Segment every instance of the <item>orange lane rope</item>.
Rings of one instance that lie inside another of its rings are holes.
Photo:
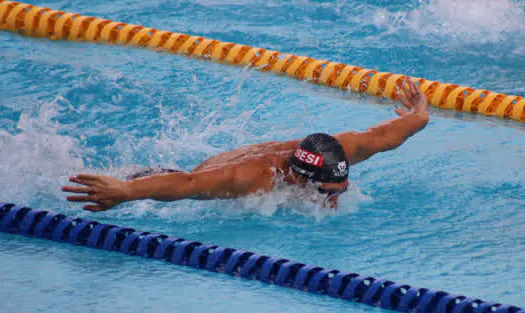
[[[336,88],[398,100],[398,88],[408,76],[373,70],[360,67],[283,53],[275,51],[184,34],[158,30],[153,28],[119,22],[55,10],[12,1],[0,0],[0,28],[25,35],[56,40],[87,41],[144,47],[156,50],[200,58],[226,64],[255,67],[262,71],[283,74],[299,79]],[[491,91],[432,81],[421,78],[409,77],[417,82],[428,97],[432,105],[439,108],[509,118],[519,121],[525,121],[525,98],[497,93]]]

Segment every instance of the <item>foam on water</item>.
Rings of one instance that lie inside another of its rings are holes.
[[[77,138],[64,135],[69,126],[60,124],[57,120],[71,110],[75,110],[70,102],[61,95],[51,102],[43,102],[20,116],[15,135],[4,131],[0,132],[0,138],[3,148],[0,153],[0,185],[10,186],[3,196],[11,201],[36,206],[43,201],[54,201],[60,203],[70,211],[78,211],[82,206],[78,204],[65,202],[65,194],[60,191],[60,186],[66,183],[69,176],[81,173],[95,173],[113,176],[123,179],[128,175],[146,167],[161,166],[171,168],[177,168],[188,171],[208,156],[225,151],[213,141],[230,142],[229,146],[236,146],[256,139],[246,129],[247,124],[257,122],[252,120],[253,113],[268,104],[269,100],[251,110],[247,110],[234,118],[222,118],[220,111],[213,111],[202,117],[198,124],[187,127],[188,117],[180,112],[170,109],[165,109],[159,104],[161,127],[155,136],[138,137],[131,134],[120,134],[112,147],[116,152],[116,158],[110,161],[107,167],[101,168],[89,157],[97,154],[98,150],[106,147],[87,147],[85,134]],[[132,216],[139,217],[151,214],[170,219],[185,220],[202,219],[211,214],[215,216],[219,207],[220,214],[233,216],[256,214],[267,216],[282,212],[312,216],[318,219],[328,216],[346,214],[356,211],[358,201],[367,198],[355,188],[341,197],[339,210],[326,209],[320,203],[322,199],[314,199],[311,192],[292,186],[282,186],[270,194],[255,194],[241,199],[199,203],[194,201],[186,201],[182,204],[167,204],[148,201],[122,205],[109,216]]]
[[[522,34],[525,30],[524,16],[525,12],[525,3],[511,0],[439,0],[427,1],[419,0],[419,4],[408,10],[394,11],[385,9],[371,8],[374,12],[374,24],[380,28],[387,28],[387,33],[401,33],[406,30],[418,33],[424,37],[428,36],[446,39],[451,43],[461,43],[465,41],[469,43],[493,43],[508,39],[502,35]]]
[[[69,173],[84,168],[84,163],[81,157],[81,148],[79,140],[72,137],[59,134],[60,125],[52,119],[57,114],[59,97],[54,102],[41,104],[35,109],[36,113],[33,117],[29,112],[22,113],[17,124],[17,132],[10,133],[0,129],[0,181],[0,186],[4,186],[2,190],[2,198],[19,203],[28,203],[28,199],[51,200],[57,200],[61,198],[60,189],[60,183],[56,178],[65,176]]]

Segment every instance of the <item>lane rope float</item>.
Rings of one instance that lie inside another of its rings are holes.
[[[257,280],[267,283],[356,302],[402,312],[433,313],[525,313],[524,309],[514,306],[502,304],[425,288],[420,288],[383,279],[295,262],[287,259],[255,254],[251,252],[188,240],[157,233],[140,231],[130,228],[104,224],[91,220],[66,216],[62,214],[32,209],[8,203],[0,203],[0,231],[94,248],[161,260],[198,269],[219,272],[247,279]]]
[[[134,46],[209,60],[225,64],[254,67],[262,71],[285,75],[323,85],[394,100],[398,100],[398,88],[407,77],[417,82],[434,107],[512,119],[525,122],[525,98],[479,89],[434,81],[368,69],[356,66],[316,59],[233,43],[173,32],[158,30],[154,28],[114,21],[31,5],[19,2],[0,0],[0,29],[6,30],[29,36],[47,38],[53,40],[85,41]]]

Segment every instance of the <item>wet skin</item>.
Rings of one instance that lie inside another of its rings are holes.
[[[276,187],[276,174],[282,176],[285,183],[292,185],[307,186],[308,180],[295,174],[288,165],[288,159],[302,139],[287,141],[275,141],[246,146],[212,156],[190,172],[165,173],[124,181],[109,176],[90,174],[80,174],[69,179],[78,186],[63,186],[61,190],[79,195],[68,196],[67,200],[75,202],[87,202],[83,209],[91,211],[105,211],[123,202],[144,199],[152,199],[160,201],[174,201],[189,198],[199,200],[222,199],[242,197],[257,192],[270,192]],[[401,86],[400,99],[404,107],[394,110],[398,117],[371,128],[363,132],[344,132],[333,135],[343,147],[349,163],[354,164],[365,160],[377,153],[397,148],[409,138],[427,125],[429,119],[427,98],[413,81],[408,80]],[[339,195],[336,193],[342,192],[348,187],[349,181],[338,183],[317,183],[317,187],[328,196],[324,206],[336,207]]]

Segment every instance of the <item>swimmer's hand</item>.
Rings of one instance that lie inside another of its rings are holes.
[[[127,185],[125,182],[109,176],[86,174],[79,174],[78,176],[68,178],[70,182],[76,183],[83,186],[63,186],[62,191],[80,194],[84,195],[72,196],[68,196],[66,200],[74,202],[91,202],[96,204],[88,204],[83,207],[83,209],[93,212],[104,211],[108,210],[117,205],[127,200],[129,193]]]
[[[400,116],[404,116],[411,113],[414,114],[419,114],[428,117],[428,100],[425,94],[421,90],[418,85],[408,78],[401,86],[400,99],[406,110],[403,108],[398,108],[394,111]]]

